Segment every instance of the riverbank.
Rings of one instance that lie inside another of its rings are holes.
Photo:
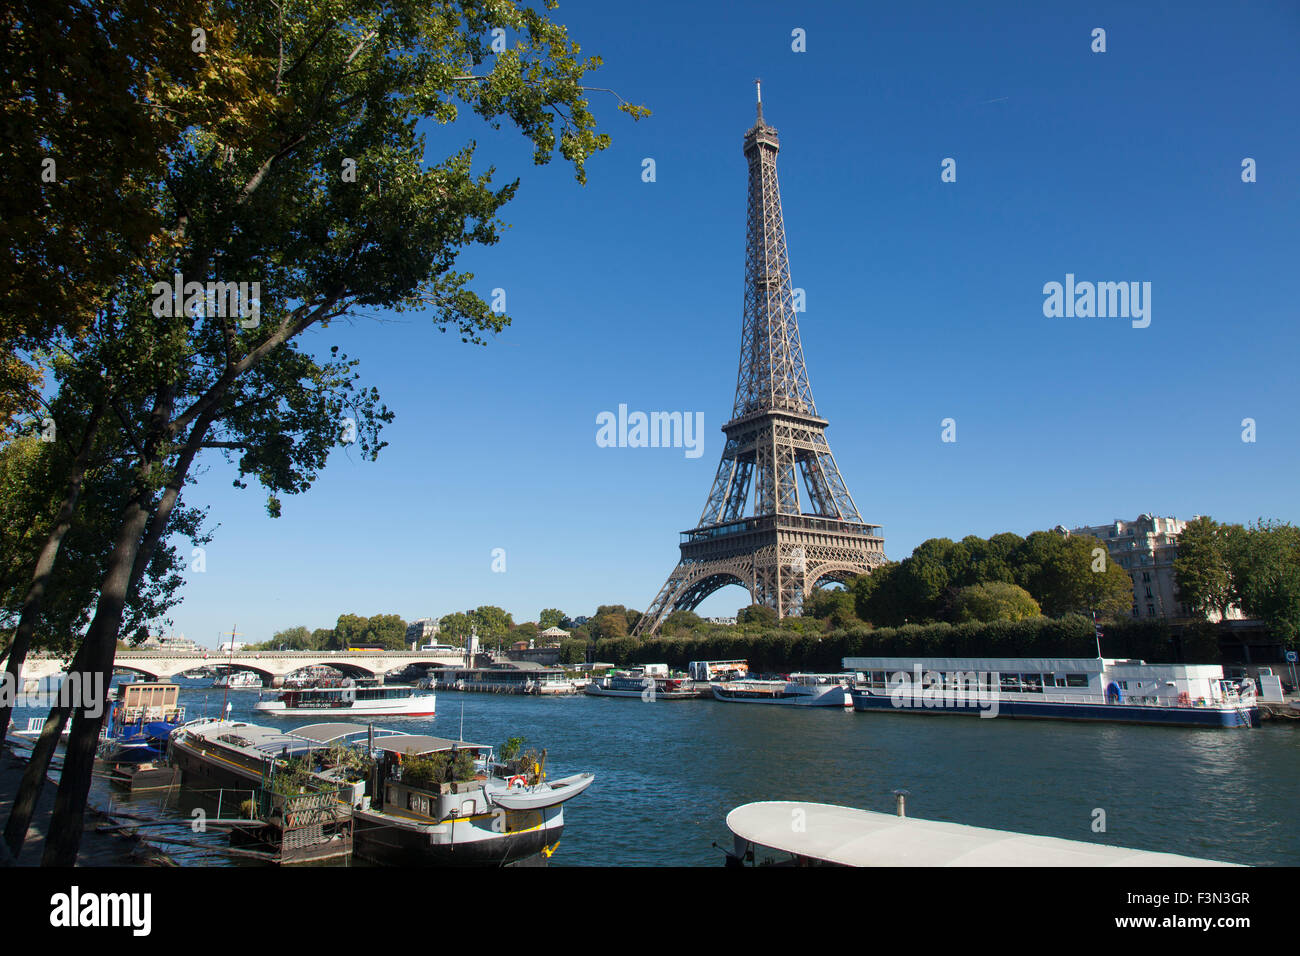
[[[167,856],[134,836],[119,831],[110,833],[98,832],[97,825],[111,822],[111,818],[101,809],[93,806],[87,809],[86,822],[77,862],[77,866],[175,865]],[[57,778],[53,779],[48,775],[21,854],[15,864],[21,866],[39,866],[43,855],[57,788]],[[0,749],[0,820],[7,820],[22,776],[27,766],[27,756],[7,742]],[[0,850],[0,865],[15,865],[7,851]]]

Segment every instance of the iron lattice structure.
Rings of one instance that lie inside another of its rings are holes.
[[[744,153],[749,165],[744,311],[740,360],[732,418],[723,428],[725,443],[717,473],[697,527],[682,533],[680,561],[635,628],[634,635],[653,635],[673,610],[694,610],[709,594],[731,583],[747,587],[754,603],[770,607],[781,617],[801,613],[803,599],[820,583],[869,572],[885,560],[879,526],[864,523],[837,467],[825,435],[828,421],[817,414],[802,351],[790,274],[776,164],[779,142],[776,130],[763,120],[760,90],[756,123],[744,136]]]

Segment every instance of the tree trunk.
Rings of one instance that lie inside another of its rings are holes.
[[[20,853],[57,743],[70,715],[69,707],[56,708],[52,710],[23,777],[4,834],[4,840],[16,857]],[[163,496],[154,511],[135,559],[131,580],[131,589],[138,585],[162,535],[181,488],[215,414],[215,410],[199,417],[180,456]],[[89,631],[69,668],[69,672],[86,670],[85,655],[90,635]],[[110,645],[116,648],[116,631]],[[98,740],[98,727],[93,736]],[[111,658],[107,672],[111,673]]]
[[[107,690],[119,632],[136,559],[149,516],[150,480],[166,442],[176,391],[172,384],[158,390],[150,417],[150,425],[137,470],[137,478],[110,556],[95,615],[82,643],[85,665],[80,686]],[[74,716],[42,863],[46,866],[74,866],[77,858],[100,729],[108,702],[100,701],[97,716],[90,716],[89,701],[82,701]]]
[[[147,483],[155,461],[141,462],[139,491],[126,510],[96,611],[85,640],[90,686],[98,686],[95,674],[102,675],[103,687],[108,686],[123,614],[131,589],[138,584],[166,527],[169,516],[219,406],[215,404],[197,417],[157,507],[149,509]],[[42,866],[74,866],[81,838],[85,810],[100,729],[107,705],[93,718],[84,709],[75,714]],[[168,423],[173,397],[169,389],[165,400],[155,406],[155,422]]]
[[[88,460],[107,400],[102,396],[94,407],[88,420],[85,435],[71,466],[67,494],[56,516],[54,525],[38,557],[32,579],[24,598],[19,623],[9,650],[9,656],[6,668],[6,678],[16,694],[21,688],[21,672],[40,613],[48,582],[64,538],[72,525],[83,483]],[[8,695],[0,695],[0,741],[5,739],[12,713],[12,703]]]
[[[20,855],[34,812],[44,785],[46,773],[70,712],[70,707],[56,705],[50,712],[21,780],[4,831],[4,842],[15,858]],[[69,666],[69,672],[81,670],[85,662],[80,649]]]
[[[131,592],[135,591],[146,573],[160,540],[164,535],[170,517],[194,459],[201,448],[208,429],[217,413],[217,406],[213,406],[198,417],[159,500],[150,519],[134,565],[131,582]]]

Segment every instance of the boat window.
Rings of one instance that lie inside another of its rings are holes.
[[[1025,692],[1036,693],[1043,693],[1043,683],[1041,674],[1023,674],[1021,677]]]
[[[1066,677],[1066,686],[1071,687],[1087,687],[1089,682],[1086,674],[1068,674]]]

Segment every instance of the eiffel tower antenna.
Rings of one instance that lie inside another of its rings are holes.
[[[749,168],[744,302],[740,358],[732,417],[722,428],[725,438],[720,465],[696,528],[682,533],[679,563],[632,632],[639,636],[655,635],[670,612],[693,609],[714,592],[731,583],[748,589],[753,602],[773,609],[780,618],[801,613],[803,600],[819,584],[869,572],[885,560],[879,526],[864,522],[842,478],[824,435],[829,423],[817,413],[804,360],[791,282],[776,164],[779,142],[777,130],[766,123],[762,114],[761,81],[756,79],[757,119],[745,135],[743,150]]]

